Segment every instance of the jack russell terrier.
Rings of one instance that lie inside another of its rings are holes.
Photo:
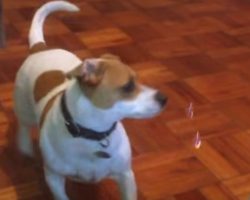
[[[21,152],[33,156],[33,150],[30,134],[30,128],[35,125],[39,126],[40,130],[39,144],[44,162],[45,179],[53,195],[56,200],[68,200],[65,188],[65,178],[88,182],[97,182],[104,178],[110,178],[117,181],[123,200],[137,200],[135,177],[131,167],[131,147],[125,130],[120,120],[127,118],[147,118],[152,117],[161,112],[168,99],[157,90],[144,86],[138,82],[135,72],[114,55],[104,55],[99,58],[90,58],[83,61],[71,52],[61,49],[47,49],[43,34],[43,24],[46,17],[51,13],[57,11],[67,11],[74,12],[80,10],[77,6],[65,1],[54,1],[44,4],[34,15],[29,34],[30,54],[17,73],[16,77],[14,95],[14,107],[18,122],[18,145]]]

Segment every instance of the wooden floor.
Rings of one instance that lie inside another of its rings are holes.
[[[83,58],[99,55],[106,52],[117,54],[137,71],[141,80],[147,84],[159,88],[169,96],[169,103],[167,108],[159,117],[148,120],[126,120],[125,124],[133,147],[133,166],[137,180],[140,200],[246,200],[250,193],[250,55],[250,2],[245,0],[90,0],[71,0],[80,6],[82,11],[78,14],[60,13],[51,16],[46,23],[45,31],[47,43],[51,46],[56,46],[68,49]],[[4,5],[5,28],[7,40],[5,48],[0,50],[0,200],[7,200],[21,199],[26,200],[46,200],[52,199],[43,177],[42,162],[39,156],[33,160],[24,157],[17,152],[15,142],[16,123],[12,107],[12,93],[15,74],[28,52],[27,33],[32,16],[36,8],[45,2],[45,0],[5,0]],[[109,181],[104,181],[97,185],[86,185],[69,182],[66,187],[70,198],[76,200],[82,199],[89,200],[118,200],[119,196],[116,185]],[[202,145],[200,149],[194,149],[193,144],[193,139],[197,130],[201,133]],[[194,120],[186,118],[185,110],[191,101],[194,106]],[[34,141],[36,137],[38,131],[34,129]]]

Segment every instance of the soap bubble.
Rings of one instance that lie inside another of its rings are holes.
[[[202,144],[200,135],[199,131],[197,131],[194,139],[194,146],[197,150],[198,149],[201,147],[201,142]]]
[[[194,107],[193,102],[190,102],[190,103],[187,108],[186,110],[186,114],[187,118],[192,120],[194,117]],[[194,138],[194,146],[197,150],[198,149],[201,147],[201,143],[202,143],[199,131],[198,129]],[[193,126],[195,126],[194,121],[192,121]]]
[[[191,101],[187,109],[186,110],[186,114],[189,119],[193,119],[194,115],[194,111],[193,104]]]

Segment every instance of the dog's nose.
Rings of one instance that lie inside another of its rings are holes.
[[[167,97],[165,95],[158,91],[155,95],[154,97],[157,102],[163,107],[167,102]]]

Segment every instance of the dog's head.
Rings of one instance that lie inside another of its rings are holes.
[[[161,111],[167,102],[167,98],[161,93],[153,88],[147,87],[138,82],[136,74],[129,66],[125,64],[117,57],[113,55],[103,55],[102,57],[93,59],[87,59],[79,66],[68,73],[68,77],[76,77],[84,94],[92,103],[96,107],[100,109],[106,110],[116,115],[121,119],[126,118],[144,118],[153,117]]]

